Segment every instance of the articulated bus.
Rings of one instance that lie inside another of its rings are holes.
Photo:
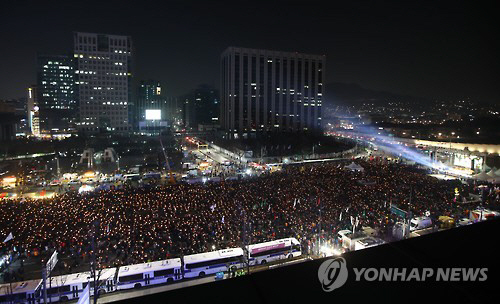
[[[222,271],[232,270],[243,267],[244,263],[244,254],[242,248],[232,248],[210,252],[184,256],[184,278],[203,277],[208,274],[213,274]]]
[[[254,244],[248,246],[249,259],[249,263],[252,267],[254,265],[265,264],[272,261],[289,258],[288,259],[302,255],[300,244],[298,240],[294,238],[286,238],[262,243]]]
[[[182,279],[181,269],[182,265],[180,257],[174,259],[164,260],[125,266],[120,267],[118,271],[117,284],[117,289],[120,290],[134,288],[138,288],[145,286],[164,283],[169,282],[167,283]]]

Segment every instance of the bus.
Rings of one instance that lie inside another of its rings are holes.
[[[141,179],[141,175],[137,173],[132,173],[134,174],[127,174],[123,175],[124,180],[127,181],[137,181]]]
[[[46,283],[47,293],[47,297],[51,299],[51,301],[66,301],[79,298],[86,286],[90,283],[90,294],[94,295],[94,281],[89,272],[84,272],[80,273],[76,273],[51,277]],[[116,272],[116,268],[108,268],[97,271],[98,280],[97,284],[98,288],[97,293],[100,295],[106,293],[115,291],[116,287],[115,281]]]
[[[0,303],[21,303],[32,304],[39,303],[35,300],[40,298],[40,292],[42,279],[39,279],[27,281],[2,284],[0,284]]]
[[[186,278],[203,277],[208,274],[214,274],[221,271],[235,270],[244,266],[244,256],[243,249],[239,248],[231,248],[227,249],[184,256],[184,277]]]
[[[141,288],[139,287],[172,282],[183,278],[181,273],[182,265],[180,257],[175,259],[161,260],[148,263],[144,263],[119,267],[117,279],[117,290],[121,290],[135,288]]]
[[[143,179],[159,179],[157,180],[161,179],[161,173],[159,172],[148,172],[143,175]]]
[[[248,246],[249,259],[249,263],[252,267],[254,265],[265,264],[272,261],[289,258],[288,259],[302,255],[300,244],[298,240],[294,238],[286,238],[262,243],[254,244]]]

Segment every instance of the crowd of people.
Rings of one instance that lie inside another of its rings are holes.
[[[6,243],[0,243],[0,250],[15,250],[28,258],[55,250],[63,257],[71,258],[67,271],[71,271],[72,265],[88,263],[93,249],[100,267],[107,267],[131,264],[220,249],[241,246],[243,241],[247,243],[256,243],[287,237],[295,237],[302,242],[304,250],[308,250],[320,234],[323,240],[331,240],[340,229],[352,229],[353,219],[360,225],[369,226],[385,233],[397,219],[389,212],[391,203],[418,216],[429,212],[433,215],[467,216],[467,209],[472,206],[455,203],[455,188],[464,186],[458,181],[443,181],[429,176],[421,169],[387,162],[358,160],[364,171],[345,170],[346,162],[286,166],[281,171],[243,180],[201,184],[181,184],[162,186],[147,190],[130,188],[81,194],[72,191],[48,200],[10,200],[0,203],[0,238],[12,234],[14,238]],[[498,204],[498,191],[492,202]]]

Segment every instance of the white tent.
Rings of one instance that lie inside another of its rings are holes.
[[[483,171],[480,173],[472,176],[471,178],[477,180],[486,181],[492,177],[490,176],[484,171]]]
[[[346,168],[347,168],[353,171],[364,171],[364,168],[361,166],[352,162],[351,164],[345,167]]]
[[[500,169],[499,169],[494,173],[498,176],[500,176]]]
[[[494,167],[486,174],[489,176],[495,178],[493,177],[500,177],[500,176],[497,175],[496,173],[497,169]]]

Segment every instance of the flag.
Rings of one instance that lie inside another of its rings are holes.
[[[9,234],[3,242],[6,243],[11,240],[13,239],[13,235],[11,231]]]
[[[295,208],[297,200],[296,198],[295,198],[293,206],[293,208]]]
[[[342,219],[342,212],[341,212],[339,217],[339,221],[343,220]]]
[[[320,198],[318,196],[318,207],[320,204]]]
[[[89,304],[90,302],[90,290],[89,288],[90,284],[87,284],[87,285],[82,292],[81,296],[80,296],[78,301],[77,304]]]
[[[224,223],[224,216],[222,216],[222,218],[221,222]]]
[[[108,234],[110,230],[110,223],[108,223],[106,231]]]
[[[354,225],[354,220],[353,216],[350,216],[351,224],[353,227]]]
[[[268,209],[269,212],[271,207],[271,206],[269,204]]]

